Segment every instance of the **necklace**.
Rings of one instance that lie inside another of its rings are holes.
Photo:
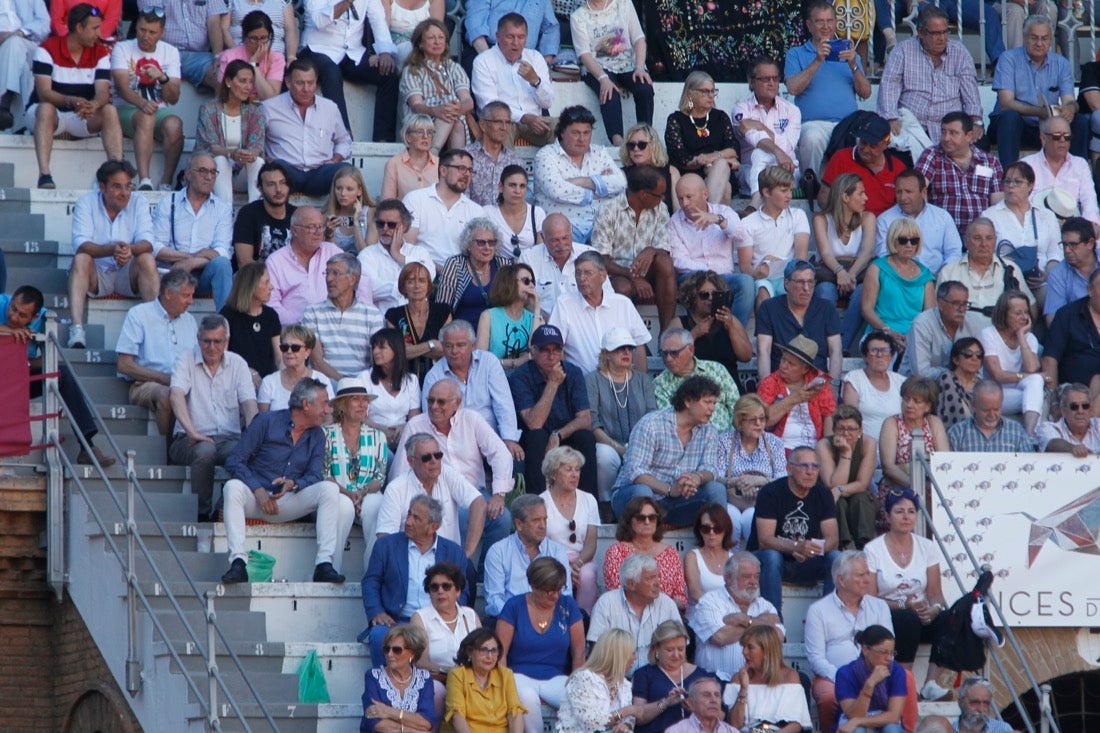
[[[632,372],[622,384],[621,388],[618,387],[616,382],[607,374],[607,378],[612,389],[614,398],[617,405],[622,409],[626,409],[629,398],[629,384],[632,377]],[[618,398],[622,394],[622,401]]]
[[[441,620],[448,625],[452,625],[456,624],[459,618],[459,611],[456,607],[453,619],[449,620],[443,617],[443,613],[438,613]]]
[[[412,682],[413,674],[411,670],[407,678],[402,679],[394,672],[387,668],[386,672],[393,682],[403,687],[408,685]]]
[[[886,541],[887,546],[891,551],[899,562],[898,564],[903,567],[908,566],[910,559],[911,552],[905,552],[899,547],[895,539],[894,547],[890,547],[890,542]]]
[[[692,123],[695,128],[697,137],[704,139],[710,137],[710,132],[708,128],[709,124],[709,117],[710,113],[709,110],[703,120],[703,125],[700,127],[696,122],[696,117],[690,117]]]

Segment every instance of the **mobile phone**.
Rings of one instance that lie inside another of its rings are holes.
[[[830,51],[826,58],[827,61],[838,61],[840,53],[847,50],[850,46],[850,42],[846,39],[831,39],[829,41]]]
[[[722,307],[729,308],[731,301],[731,294],[727,292],[720,292],[716,291],[712,293],[711,304],[711,315],[715,316]]]
[[[351,225],[351,216],[339,216],[338,219],[338,225],[343,227],[347,227]]]
[[[819,375],[812,380],[809,384],[810,387],[814,387],[824,385],[830,381],[827,377],[823,375]]]

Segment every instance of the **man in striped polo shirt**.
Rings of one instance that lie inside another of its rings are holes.
[[[75,138],[84,138],[101,133],[106,154],[109,160],[123,160],[122,132],[117,111],[110,103],[110,51],[98,38],[103,19],[101,10],[83,2],[70,10],[67,21],[69,33],[66,37],[50,36],[35,52],[33,66],[35,88],[28,105],[25,117],[26,126],[34,130],[35,147],[39,170],[38,188],[53,189],[55,184],[50,173],[50,159],[55,134],[65,133]]]

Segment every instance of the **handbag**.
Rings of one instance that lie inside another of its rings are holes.
[[[815,279],[816,283],[829,283],[836,284],[837,280],[836,273],[827,266],[823,260],[819,259],[815,261]],[[849,269],[857,258],[851,256],[839,256],[834,259],[844,268]],[[858,283],[862,283],[866,268],[856,279]]]

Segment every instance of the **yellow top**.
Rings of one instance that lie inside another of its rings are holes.
[[[454,715],[461,714],[473,733],[502,733],[508,730],[507,715],[526,713],[526,708],[520,704],[513,671],[499,665],[490,672],[486,688],[482,689],[476,680],[472,669],[460,666],[451,670],[447,678],[444,720],[441,730],[445,733],[455,731],[451,721]]]

